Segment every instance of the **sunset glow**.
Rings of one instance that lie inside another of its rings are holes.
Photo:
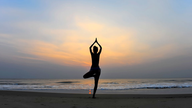
[[[119,2],[111,1],[76,1],[36,1],[36,0],[25,2],[17,1],[13,2],[4,0],[0,2],[1,7],[0,8],[0,46],[1,50],[0,55],[0,60],[9,63],[14,63],[17,65],[22,66],[23,63],[30,67],[33,63],[37,65],[53,64],[54,66],[63,67],[68,71],[72,68],[74,69],[81,68],[81,71],[88,71],[91,65],[91,58],[89,50],[89,47],[97,37],[99,43],[104,47],[101,55],[100,64],[107,72],[112,70],[112,68],[121,68],[120,72],[126,73],[127,67],[131,68],[144,65],[148,63],[148,67],[155,63],[159,63],[164,60],[177,60],[178,57],[191,59],[192,33],[190,29],[192,25],[191,14],[192,6],[189,5],[190,3],[183,4],[179,2],[168,1],[164,0],[154,2],[150,0],[138,1],[117,1]],[[58,72],[63,73],[62,68]],[[179,10],[176,6],[181,5]],[[179,63],[176,67],[182,66]],[[167,66],[165,71],[168,71]]]

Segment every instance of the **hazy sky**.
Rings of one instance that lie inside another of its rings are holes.
[[[81,78],[90,69],[91,61],[91,57],[89,51],[89,47],[96,37],[103,47],[100,60],[101,73],[101,78],[159,78],[192,77],[192,0],[0,0],[0,78],[75,78]]]

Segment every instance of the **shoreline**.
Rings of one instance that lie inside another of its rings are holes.
[[[71,93],[58,93],[44,92],[40,92],[24,91],[14,91],[0,90],[0,95],[15,95],[19,96],[17,95],[24,96],[53,96],[57,97],[64,96],[69,98],[86,97],[90,97],[93,95],[91,94],[87,94]],[[118,98],[116,97],[121,98],[138,98],[136,97],[143,98],[192,98],[192,94],[96,94],[97,97],[104,97],[102,98],[106,97],[106,98],[110,97],[113,98],[111,97]]]
[[[192,94],[96,94],[96,99],[91,99],[92,95],[90,94],[67,93],[47,93],[43,92],[11,91],[4,91],[0,90],[0,107],[3,108],[32,108],[36,107],[37,108],[104,108],[108,107],[113,108],[128,108],[126,107],[135,108],[165,108],[163,107],[172,108],[191,108],[192,106],[191,104],[192,100]]]
[[[98,89],[96,94],[144,94],[148,95],[153,94],[192,94],[192,88],[172,88],[170,89],[139,89],[123,90],[102,90]],[[90,90],[91,90],[92,93],[93,89],[81,90],[76,89],[78,90],[70,89],[72,90],[66,89],[61,90],[55,89],[57,90],[51,89],[47,90],[43,89],[37,89],[35,90],[0,90],[1,91],[14,91],[29,92],[33,92],[50,93],[61,93],[78,94],[89,94]]]

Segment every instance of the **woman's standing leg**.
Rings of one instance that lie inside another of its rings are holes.
[[[100,76],[101,70],[98,70],[94,76],[95,84],[94,88],[93,97],[91,98],[95,98],[95,94],[97,90],[99,78]]]

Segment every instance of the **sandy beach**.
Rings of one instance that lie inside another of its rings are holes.
[[[164,94],[159,95],[155,95],[149,94],[151,95],[133,94],[98,94],[96,95],[96,99],[92,99],[90,94],[80,94],[60,93],[49,93],[31,92],[11,91],[0,91],[0,108],[192,108],[192,103],[191,105],[192,99],[192,94],[175,94],[167,95],[169,94],[163,95]]]

